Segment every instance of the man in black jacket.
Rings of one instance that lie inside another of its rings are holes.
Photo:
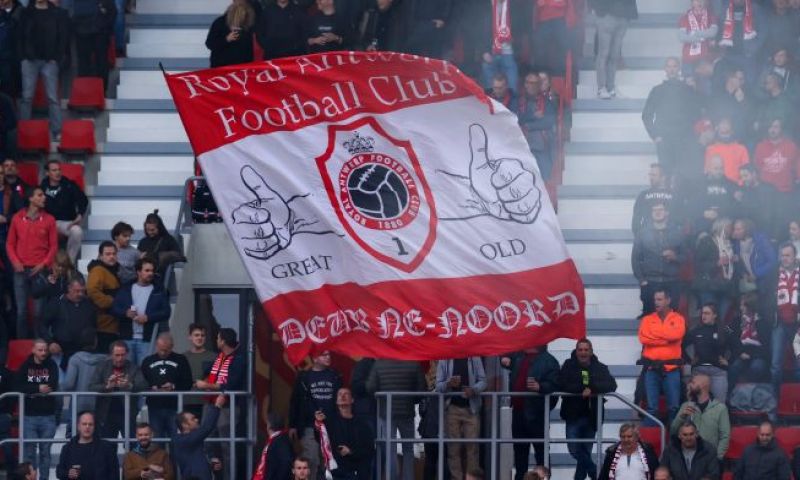
[[[565,392],[580,395],[580,397],[562,397],[561,417],[566,421],[566,438],[585,439],[595,438],[596,433],[598,410],[603,407],[598,398],[593,395],[615,392],[617,384],[606,365],[600,362],[594,354],[591,342],[585,338],[578,341],[570,359],[566,360],[561,368],[558,380],[559,389]],[[591,458],[593,443],[569,443],[568,447],[570,454],[575,458],[577,463],[574,480],[583,480],[587,477],[594,480],[597,476],[597,467]]]
[[[765,421],[759,426],[756,442],[746,447],[734,470],[734,480],[789,480],[791,476],[789,461],[786,455],[777,443],[774,437],[774,427],[771,422]]]
[[[83,237],[83,231],[80,225],[88,207],[88,199],[76,183],[62,175],[59,160],[49,160],[46,165],[46,176],[41,183],[41,187],[46,197],[45,210],[55,218],[58,233],[67,237],[67,252],[72,262],[76,264]]]
[[[650,164],[650,169],[648,175],[650,188],[640,192],[635,201],[634,206],[632,220],[632,231],[635,237],[645,225],[650,222],[652,209],[653,205],[657,203],[663,204],[667,206],[668,211],[672,212],[674,217],[674,206],[677,202],[674,201],[675,194],[669,184],[667,176],[662,165],[657,163]]]
[[[66,294],[52,300],[45,306],[40,334],[49,344],[49,351],[61,368],[65,370],[70,357],[81,349],[81,339],[84,332],[88,330],[95,333],[96,329],[97,311],[93,303],[86,298],[86,287],[83,278],[77,277],[69,283]]]
[[[695,91],[680,79],[680,60],[671,56],[665,63],[666,80],[653,88],[649,94],[642,113],[642,118],[645,128],[656,146],[659,161],[669,175],[679,174],[682,178],[700,174],[701,170],[700,164],[692,165],[686,149],[693,136],[693,126],[700,116],[700,104],[698,96]]]
[[[16,390],[27,395],[24,411],[19,413],[24,416],[24,438],[29,439],[53,439],[56,431],[56,423],[55,416],[57,409],[61,409],[61,402],[57,402],[57,398],[48,394],[57,390],[59,383],[59,376],[58,367],[48,355],[47,342],[42,339],[35,339],[31,354],[20,367],[16,374],[15,381]],[[24,449],[24,460],[31,462],[40,472],[49,472],[50,466],[50,443],[26,443]]]
[[[778,219],[787,213],[794,216],[793,210],[781,208],[785,204],[779,200],[779,194],[773,185],[760,180],[758,171],[752,163],[741,165],[739,172],[742,184],[734,194],[740,214],[740,218],[748,218],[754,221],[758,230],[763,231],[773,240],[783,238],[788,221],[784,222]],[[784,213],[784,209],[790,211]]]
[[[27,120],[32,116],[32,103],[38,77],[42,76],[48,101],[50,130],[54,138],[59,139],[61,128],[61,108],[58,93],[59,65],[63,64],[68,55],[68,13],[47,0],[32,0],[24,10],[21,20],[18,50],[21,58],[22,88],[22,98],[20,104],[20,117]]]
[[[265,60],[304,54],[306,49],[305,43],[304,28],[306,17],[304,12],[295,2],[288,0],[278,0],[265,6],[256,31],[257,39],[264,52]]]
[[[442,49],[446,43],[446,37],[451,19],[454,1],[450,0],[410,0],[410,11],[409,32],[407,42],[407,50],[411,53],[433,58],[441,58]]]
[[[705,478],[718,479],[720,475],[720,463],[717,457],[716,450],[713,446],[698,435],[696,426],[690,421],[686,421],[680,427],[677,435],[663,453],[660,464],[667,467],[671,473],[673,480],[701,480]]]
[[[735,192],[740,188],[724,175],[724,164],[722,158],[717,155],[709,159],[704,180],[697,186],[690,204],[692,209],[691,220],[696,231],[709,231],[714,221],[720,218],[726,217],[731,218],[735,213]]]
[[[163,392],[186,391],[191,389],[193,381],[191,373],[191,369],[185,356],[173,352],[173,340],[170,332],[164,332],[158,336],[155,347],[156,353],[145,358],[141,364],[142,373],[151,390]],[[154,396],[147,399],[149,422],[157,438],[169,437],[175,425],[174,421],[177,410],[177,397]]]
[[[110,0],[73,0],[73,9],[72,28],[75,35],[76,44],[78,76],[94,76],[102,78],[106,87],[108,82],[108,49],[111,35],[118,12],[114,1]],[[124,11],[118,13],[124,16]]]
[[[56,474],[59,480],[75,479],[98,480],[105,480],[119,477],[119,462],[117,457],[115,445],[101,439],[96,433],[95,415],[90,412],[84,412],[78,416],[77,436],[73,437],[70,442],[65,445],[61,452]]]
[[[146,389],[147,385],[137,365],[133,364],[128,358],[129,350],[127,345],[124,341],[118,340],[111,344],[109,358],[102,363],[95,369],[93,378],[89,386],[89,390],[102,393],[115,392],[134,392]],[[124,400],[122,396],[98,396],[96,404],[98,427],[102,436],[106,438],[116,438],[118,434],[125,431],[124,422],[128,421],[130,425],[134,426],[136,400],[131,400],[130,418],[125,419]]]
[[[294,455],[291,442],[285,428],[285,422],[282,416],[274,412],[267,414],[267,433],[268,437],[263,450],[260,462],[254,475],[254,480],[284,480],[290,477]]]
[[[354,417],[352,410],[353,402],[352,393],[349,388],[343,387],[338,390],[336,401],[337,410],[332,416],[327,417],[321,412],[316,415],[316,419],[324,422],[327,428],[334,457],[338,466],[332,473],[334,479],[348,480],[355,478],[369,478],[374,455],[374,438],[368,425],[362,420]]]

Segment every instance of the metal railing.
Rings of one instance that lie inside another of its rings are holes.
[[[552,397],[578,397],[582,395],[563,392],[555,392],[543,395],[532,392],[482,392],[478,396],[490,399],[489,411],[491,428],[490,437],[483,436],[476,438],[445,438],[444,424],[445,398],[463,394],[456,392],[448,393],[430,392],[376,392],[375,396],[379,403],[377,415],[379,425],[384,415],[386,427],[383,431],[379,430],[376,436],[376,445],[384,449],[384,455],[378,455],[378,471],[385,473],[387,479],[391,477],[392,455],[396,454],[397,446],[403,444],[434,443],[438,444],[437,478],[443,478],[444,470],[444,453],[445,445],[455,443],[488,444],[490,460],[487,470],[495,478],[498,470],[499,448],[502,444],[533,443],[543,443],[545,466],[549,466],[550,445],[554,443],[596,443],[595,459],[598,466],[602,465],[603,444],[618,442],[618,437],[603,437],[603,405],[605,398],[614,398],[651,421],[660,428],[661,446],[665,445],[666,427],[660,420],[624,396],[616,392],[592,395],[601,407],[597,412],[595,438],[553,439],[550,435],[550,402]],[[392,419],[392,399],[399,397],[439,397],[437,408],[438,424],[437,438],[394,438]],[[512,397],[540,397],[544,400],[543,414],[545,434],[543,438],[523,438],[501,437],[499,433],[499,411],[500,400]],[[381,464],[385,458],[385,467]],[[386,405],[380,404],[382,399]]]
[[[124,405],[123,438],[106,438],[102,439],[117,444],[122,444],[127,452],[131,443],[137,440],[131,437],[132,417],[131,398],[168,396],[177,398],[177,412],[183,412],[185,402],[184,397],[222,395],[229,397],[227,403],[231,434],[227,437],[208,437],[205,442],[227,444],[230,453],[227,467],[231,479],[236,477],[236,445],[244,442],[248,452],[255,443],[254,433],[251,427],[254,409],[249,401],[253,397],[250,393],[242,391],[227,391],[223,392],[199,391],[162,392],[156,391],[124,392],[66,392],[58,391],[45,394],[27,394],[19,392],[7,392],[0,395],[0,399],[16,398],[19,402],[18,437],[0,440],[0,445],[15,444],[19,445],[18,462],[24,462],[24,445],[32,443],[59,444],[70,443],[70,438],[33,439],[25,437],[25,415],[26,397],[70,397],[71,415],[69,421],[73,427],[77,425],[78,411],[76,407],[79,397],[122,397]],[[246,437],[236,437],[237,410],[245,410],[247,425]],[[171,438],[160,437],[152,438],[154,442],[170,442]],[[244,399],[243,408],[236,404]],[[76,428],[72,429],[73,435],[77,434]],[[96,420],[95,430],[100,428]]]

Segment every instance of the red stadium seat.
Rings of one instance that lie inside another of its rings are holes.
[[[731,429],[730,441],[728,450],[725,455],[725,459],[734,460],[740,458],[745,448],[749,445],[755,442],[757,436],[758,426],[738,426]]]
[[[34,162],[19,162],[17,165],[18,174],[19,178],[29,186],[39,185],[39,179],[40,167],[38,163]]]
[[[800,383],[786,383],[781,385],[779,402],[778,407],[778,415],[782,417],[789,417],[793,418],[800,417]]]
[[[88,155],[96,153],[96,145],[94,133],[94,123],[90,120],[68,120],[63,122],[61,142],[58,148],[59,152],[67,154],[80,154]]]
[[[733,472],[727,471],[728,472],[724,472],[722,476],[722,480],[734,480],[734,476]]]
[[[74,163],[61,163],[60,165],[63,176],[71,180],[77,184],[81,189],[85,191],[84,166],[80,164]]]
[[[80,111],[103,111],[105,108],[105,99],[103,82],[101,78],[97,77],[78,77],[74,79],[70,96],[68,103],[68,109]]]
[[[22,363],[27,359],[31,352],[33,345],[33,339],[16,339],[14,340],[10,340],[8,346],[8,356],[6,362],[6,368],[13,372],[19,369]]]
[[[17,145],[19,150],[24,153],[47,154],[50,150],[50,141],[49,122],[46,120],[20,120],[18,123],[17,136]]]
[[[777,428],[775,434],[777,442],[781,449],[786,453],[789,458],[793,458],[793,453],[796,448],[800,447],[800,428],[795,427],[783,427]]]
[[[647,443],[652,446],[659,457],[661,456],[663,447],[662,445],[660,429],[659,427],[639,427],[640,440],[645,443]],[[666,435],[669,435],[669,432],[666,432]]]

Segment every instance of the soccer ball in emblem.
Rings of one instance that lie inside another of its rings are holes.
[[[347,186],[353,205],[359,212],[367,217],[380,220],[392,219],[401,215],[408,205],[409,193],[403,181],[395,171],[383,165],[375,163],[367,163],[355,169],[350,173]]]

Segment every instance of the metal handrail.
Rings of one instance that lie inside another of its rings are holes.
[[[19,445],[18,460],[21,464],[24,460],[24,443],[35,443],[60,444],[71,442],[71,439],[26,439],[24,433],[25,417],[25,406],[27,397],[70,397],[71,407],[71,423],[74,427],[77,423],[78,412],[75,407],[78,397],[123,397],[124,405],[124,433],[123,438],[104,438],[104,440],[117,444],[123,444],[126,451],[130,449],[131,437],[130,427],[131,397],[140,397],[177,396],[178,403],[177,412],[183,411],[185,396],[197,396],[222,395],[229,396],[230,400],[226,404],[229,408],[229,419],[231,431],[230,437],[209,437],[204,441],[214,443],[228,443],[230,451],[230,459],[228,467],[230,478],[234,478],[235,473],[236,443],[248,443],[253,439],[249,437],[237,437],[235,431],[237,402],[237,398],[248,398],[253,395],[245,391],[185,391],[167,392],[143,390],[144,391],[124,392],[118,391],[110,392],[71,391],[73,392],[56,391],[45,394],[28,394],[21,392],[7,392],[0,394],[0,400],[16,397],[19,402],[19,437],[0,440],[0,446],[11,443]],[[171,438],[159,437],[152,440],[159,442],[171,441]],[[244,413],[247,414],[248,408],[244,407]]]
[[[545,454],[545,466],[549,466],[550,443],[596,443],[597,449],[595,454],[597,466],[602,464],[602,444],[607,443],[617,443],[619,438],[603,437],[603,408],[598,409],[595,438],[555,439],[550,438],[550,397],[577,397],[583,395],[564,392],[553,392],[545,395],[533,392],[480,392],[478,396],[490,399],[491,436],[471,439],[462,438],[444,439],[444,397],[463,395],[459,392],[406,392],[375,392],[376,399],[386,398],[385,409],[378,407],[377,416],[385,415],[386,427],[382,437],[380,431],[376,437],[376,444],[384,444],[386,465],[383,469],[387,478],[391,478],[391,461],[392,451],[398,444],[411,443],[438,443],[438,477],[443,479],[444,469],[444,446],[449,443],[471,443],[488,444],[490,451],[490,463],[488,471],[495,472],[497,468],[498,456],[498,446],[502,444],[531,443],[542,443]],[[393,397],[438,397],[437,413],[438,419],[438,434],[436,439],[422,438],[394,438],[392,424],[391,406]],[[544,431],[546,435],[542,438],[517,438],[499,437],[498,429],[499,399],[507,397],[542,397],[544,401]],[[601,404],[607,398],[615,398],[641,415],[651,420],[660,430],[661,445],[665,445],[666,427],[659,419],[617,392],[590,395]],[[378,460],[378,471],[382,470],[381,459],[379,455]]]

